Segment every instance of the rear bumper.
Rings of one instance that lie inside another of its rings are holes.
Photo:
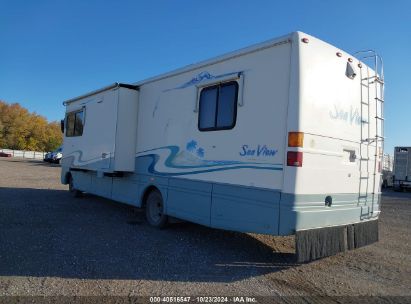
[[[305,262],[329,256],[368,245],[378,241],[379,239],[378,220],[369,220],[360,223],[345,225],[315,229],[302,230],[296,232],[295,242],[296,254],[298,262]]]
[[[282,193],[280,205],[280,216],[279,235],[291,235],[303,230],[314,229],[347,225],[378,219],[380,212],[380,206],[381,194],[370,194],[365,198],[359,199],[358,194],[326,194],[304,195],[286,194]],[[325,197],[332,197],[332,202],[331,206],[325,205]]]

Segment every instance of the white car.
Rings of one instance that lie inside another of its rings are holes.
[[[62,146],[59,147],[59,148],[52,152],[49,152],[45,155],[44,160],[44,161],[54,163],[60,163],[61,157],[62,159]]]

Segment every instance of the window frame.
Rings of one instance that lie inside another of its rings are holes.
[[[235,79],[230,81],[217,83],[209,86],[204,87],[200,90],[198,105],[199,103],[198,112],[198,130],[201,132],[216,131],[225,130],[229,130],[233,129],[236,125],[237,117],[237,106],[239,94],[239,84]],[[229,86],[234,84],[235,88],[235,95],[233,103],[234,107],[233,112],[234,118],[232,124],[228,126],[218,127],[217,124],[219,106],[220,88],[225,86]],[[201,109],[201,98],[204,91],[215,89],[217,87],[216,107],[214,121],[214,127],[200,128]]]
[[[78,137],[82,136],[84,132],[85,118],[85,109],[83,106],[83,108],[69,112],[66,113],[65,122],[65,137]],[[76,122],[77,114],[82,112],[82,129],[80,134],[77,134],[76,131]],[[67,134],[69,125],[68,123],[68,119],[69,115],[73,115],[74,117],[73,133],[74,134],[70,135]]]

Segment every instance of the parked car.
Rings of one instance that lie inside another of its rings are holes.
[[[50,162],[51,160],[51,156],[52,152],[47,152],[49,153],[46,153],[43,160],[46,162]]]
[[[43,160],[46,162],[55,163],[60,163],[60,161],[62,157],[62,146],[59,147],[59,148],[54,151],[46,153],[46,154]]]
[[[12,157],[12,154],[11,153],[1,152],[0,153],[0,157]]]

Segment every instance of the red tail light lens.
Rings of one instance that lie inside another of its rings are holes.
[[[288,151],[287,154],[287,166],[289,166],[302,167],[303,159],[303,154],[302,152]]]

